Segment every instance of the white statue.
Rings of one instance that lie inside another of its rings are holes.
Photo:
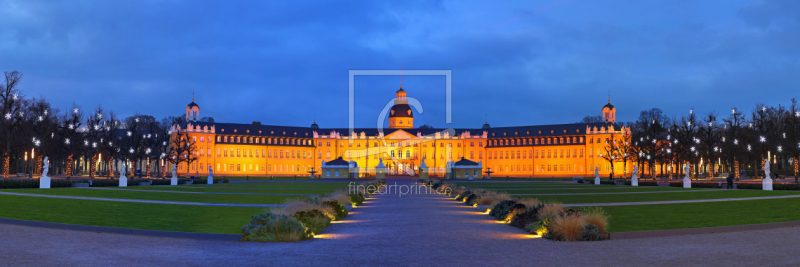
[[[683,187],[686,188],[691,188],[691,182],[690,173],[691,169],[689,164],[686,164],[684,165],[685,177],[683,181]]]
[[[638,172],[638,167],[635,165],[634,164],[633,172],[631,180],[631,185],[634,186],[638,186],[638,176],[637,178]]]
[[[685,174],[685,178],[683,179],[690,179],[690,168],[689,164],[685,164],[684,167]]]
[[[770,174],[771,176],[770,165],[768,158],[765,162],[764,169],[765,173],[765,177],[762,181],[762,189],[765,190],[773,190],[772,180]]]
[[[125,176],[125,172],[126,174],[124,163],[123,165],[119,171],[120,175],[119,182],[119,187],[127,187],[127,177]]]
[[[211,165],[209,165],[209,174],[207,180],[207,184],[213,184],[213,169]]]
[[[170,185],[177,185],[177,181],[178,181],[176,173],[176,164],[173,164],[172,169],[172,175]]]
[[[50,158],[46,157],[45,158],[43,161],[43,168],[42,177],[48,177],[47,174],[49,170],[49,159]]]
[[[40,182],[40,188],[50,188],[51,183],[51,179],[47,175],[49,168],[49,161],[48,157],[45,157],[43,161],[43,171],[41,176],[39,180]]]
[[[599,167],[596,167],[595,170],[595,179],[594,183],[595,185],[599,185],[600,184],[599,171]]]

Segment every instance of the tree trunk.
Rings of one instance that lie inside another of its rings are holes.
[[[70,154],[67,159],[66,166],[66,171],[65,176],[66,174],[66,179],[68,180],[71,178],[73,165],[73,154]]]

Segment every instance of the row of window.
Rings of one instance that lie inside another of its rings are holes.
[[[217,157],[233,157],[256,158],[276,158],[307,159],[311,159],[312,155],[310,151],[300,150],[276,150],[253,149],[249,149],[217,148]],[[208,149],[208,150],[210,154],[210,149]]]
[[[388,143],[389,147],[395,147],[397,144],[397,147],[417,147],[420,145],[416,142],[397,142],[393,143]],[[340,142],[340,147],[344,147],[344,143],[347,143],[347,147],[353,147],[353,143],[347,142]],[[373,142],[373,147],[379,147],[379,142]],[[439,147],[445,147],[445,143],[439,141]],[[322,147],[323,143],[324,142],[318,141],[317,147]],[[356,145],[356,147],[361,147],[361,142],[354,142]],[[331,142],[327,141],[324,144],[329,147],[331,146]],[[458,148],[462,147],[462,144],[460,142],[455,144]],[[423,142],[421,147],[427,147],[427,142]],[[470,147],[474,147],[475,142],[470,142]],[[483,146],[483,142],[478,142],[478,146],[481,147]],[[447,147],[453,147],[451,143],[447,143]],[[369,147],[367,142],[365,146]]]
[[[566,144],[583,143],[583,137],[563,137],[559,138],[550,138],[518,139],[494,140],[489,140],[489,145],[496,146],[520,145],[559,144]]]
[[[309,139],[279,138],[250,137],[234,136],[217,136],[217,142],[236,143],[263,144],[290,145],[312,145],[313,141]],[[200,142],[204,142],[204,137],[200,137]],[[197,137],[194,137],[194,141],[197,142]],[[209,143],[211,139],[207,139]]]

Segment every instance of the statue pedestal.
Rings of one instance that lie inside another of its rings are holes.
[[[178,179],[174,177],[169,180],[171,180],[170,185],[177,185],[178,181]]]
[[[773,182],[771,178],[766,178],[762,180],[762,189],[764,190],[768,190],[772,191],[773,189]]]
[[[40,188],[51,188],[51,178],[46,176],[43,176],[39,179],[40,183]]]
[[[119,179],[119,187],[127,187],[127,177],[123,176],[122,175]]]
[[[597,176],[594,180],[594,184],[596,185],[600,185],[600,178],[598,177]]]
[[[683,181],[683,188],[691,188],[691,179],[687,178],[684,178]]]
[[[212,176],[208,176],[207,180],[207,184],[211,185],[212,183],[213,185],[213,178]]]
[[[637,179],[636,175],[634,175],[631,180],[631,185],[634,186],[638,186],[638,177]]]

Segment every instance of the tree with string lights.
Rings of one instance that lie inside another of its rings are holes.
[[[57,138],[59,142],[56,142],[64,153],[60,156],[66,156],[65,160],[64,173],[67,179],[70,179],[74,172],[74,155],[80,153],[83,148],[85,140],[80,128],[83,126],[83,112],[74,103],[72,109],[67,112],[63,117],[59,126]]]
[[[725,119],[723,120],[725,124],[723,127],[723,135],[721,141],[726,157],[729,166],[729,171],[734,173],[734,177],[737,181],[740,177],[740,165],[739,160],[743,158],[741,155],[743,150],[746,146],[746,144],[741,142],[744,140],[742,132],[743,132],[743,127],[747,125],[746,118],[744,114],[735,108],[733,108],[730,115]]]

